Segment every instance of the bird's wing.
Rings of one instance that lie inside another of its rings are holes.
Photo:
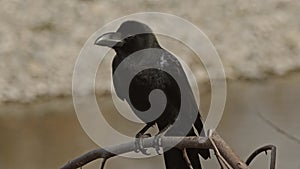
[[[183,103],[187,106],[182,110],[182,117],[180,113],[178,119],[183,122],[181,124],[180,121],[178,127],[174,126],[175,128],[174,127],[175,132],[178,132],[178,128],[180,130],[182,126],[186,125],[188,128],[190,124],[186,124],[189,123],[193,123],[194,126],[199,134],[201,133],[203,137],[206,133],[202,133],[203,128],[203,124],[201,118],[200,112],[197,105],[192,89],[188,81],[188,79],[181,65],[177,59],[172,54],[168,53],[166,58],[167,62],[165,63],[172,63],[163,66],[170,66],[170,69],[177,75],[174,75],[179,77],[182,84],[180,85],[181,93],[183,99],[181,102],[181,107]],[[210,154],[208,149],[190,149],[188,152],[189,155],[196,156],[195,158],[191,157],[191,161],[193,164],[193,166],[198,166],[199,162],[197,157],[197,153],[198,153],[205,159],[209,158]],[[192,128],[187,135],[190,136],[195,136],[195,133]],[[197,114],[195,118],[195,113],[197,113]],[[187,133],[181,133],[184,135]]]
[[[113,84],[115,91],[115,92],[119,99],[123,100],[124,101],[126,97],[126,95],[124,91],[124,86],[122,86],[124,80],[127,80],[125,79],[124,79],[120,76],[116,75],[115,72],[121,61],[120,61],[118,56],[116,55],[113,60],[112,65],[112,76]]]
[[[124,79],[124,77],[118,76],[114,76],[113,79],[114,87],[117,95],[120,99],[125,100],[132,102],[132,99],[137,99],[137,102],[139,102],[142,108],[139,110],[144,110],[149,107],[148,97],[151,90],[156,89],[160,89],[164,91],[171,91],[173,97],[169,97],[169,101],[174,104],[174,108],[184,105],[182,115],[177,116],[183,123],[189,121],[185,124],[191,126],[196,119],[195,113],[198,113],[198,107],[196,103],[195,98],[190,85],[187,77],[180,63],[174,55],[163,49],[161,49],[159,53],[155,52],[151,52],[139,53],[142,55],[151,55],[146,59],[140,56],[135,56],[131,59],[119,65],[123,66],[127,69],[126,73],[130,73],[139,72],[135,70],[148,70],[146,71],[142,71],[134,76],[130,84],[133,89],[137,94],[129,100],[129,91],[124,89],[124,81],[129,79]],[[180,87],[180,90],[173,86],[174,80],[169,77],[173,77],[175,79],[175,83],[178,81],[177,85]],[[150,67],[154,67],[163,70],[160,72],[153,69],[149,70],[149,63],[151,63]],[[181,96],[181,102],[178,103],[178,98],[176,98]],[[163,73],[163,71],[167,72],[168,73]]]
[[[201,120],[196,117],[200,117],[201,116],[197,116],[199,111],[198,112],[198,107],[193,93],[186,74],[182,66],[175,56],[170,53],[166,51],[166,55],[165,53],[162,60],[166,60],[162,66],[168,70],[170,70],[175,77],[176,79],[175,80],[177,81],[180,88],[181,100],[181,108],[182,114],[179,114],[178,119],[184,123],[186,124],[180,124],[179,122],[179,125],[191,125],[195,122],[197,124],[201,124],[199,127],[195,126],[200,133],[202,129],[202,124]]]

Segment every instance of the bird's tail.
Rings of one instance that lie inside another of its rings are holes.
[[[171,149],[165,152],[164,154],[164,158],[166,169],[177,169],[175,168],[182,169],[187,169],[191,168],[189,167],[187,162],[183,155],[183,151],[177,148],[171,148]],[[199,157],[199,154],[205,159],[209,158],[210,156],[209,150],[207,149],[186,149],[189,160],[194,169],[202,169]]]
[[[173,148],[164,153],[164,158],[166,169],[189,169],[188,163],[186,161],[183,157],[183,151],[179,149],[175,148]],[[199,158],[197,149],[187,149],[187,153],[190,161],[194,169],[201,169],[200,159]]]
[[[172,148],[164,153],[164,157],[166,169],[172,169],[176,168],[181,169],[189,169],[189,167],[186,161],[183,156],[183,151],[179,149],[175,148]],[[210,154],[209,149],[187,149],[187,154],[192,166],[193,166],[194,169],[202,169],[199,157],[199,153],[204,159],[206,159],[210,158]],[[197,119],[194,124],[195,127],[200,134],[203,127],[203,126],[202,122],[200,118],[200,115],[198,115]],[[187,136],[196,136],[195,131],[194,133],[193,127],[188,134]],[[203,133],[202,136],[204,136]]]

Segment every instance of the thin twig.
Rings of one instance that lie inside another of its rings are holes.
[[[214,131],[209,138],[211,138],[215,144],[216,148],[217,147],[220,154],[231,167],[235,169],[249,169],[249,168],[238,156],[229,146],[221,137],[222,136],[218,135],[216,131]]]
[[[105,164],[108,158],[104,158],[102,162],[101,167],[100,169],[104,169]]]
[[[250,165],[250,164],[254,158],[262,152],[266,152],[267,154],[267,150],[271,150],[271,154],[270,169],[275,169],[276,159],[276,147],[273,145],[266,145],[268,146],[264,146],[256,150],[250,155],[246,161],[246,164],[249,165]]]
[[[186,148],[183,148],[182,153],[183,151],[183,156],[189,168],[189,169],[193,169],[193,167],[191,163],[187,154]]]
[[[231,168],[229,164],[227,162],[221,155],[213,140],[209,137],[209,139],[213,147],[213,149],[214,151],[220,166],[221,166],[221,169],[222,169],[224,168],[223,164],[225,164],[227,168]]]

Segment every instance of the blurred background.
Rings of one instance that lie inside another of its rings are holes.
[[[300,82],[300,19],[300,2],[295,0],[269,0],[261,1],[257,0],[247,1],[232,0],[224,1],[183,1],[176,0],[160,1],[140,0],[133,2],[109,0],[98,1],[94,0],[67,0],[63,1],[55,0],[50,1],[42,0],[38,1],[30,0],[0,0],[0,139],[0,169],[25,168],[23,169],[42,168],[49,169],[58,168],[71,159],[98,146],[85,134],[76,117],[72,101],[72,75],[74,66],[79,53],[85,42],[92,34],[104,25],[117,18],[137,12],[148,12],[152,11],[170,13],[183,18],[193,23],[205,33],[215,46],[222,60],[228,81],[227,101],[223,118],[217,130],[232,148],[244,159],[257,147],[267,144],[274,144],[278,147],[277,168],[283,168],[300,169],[300,134],[299,129],[300,123],[300,92],[299,88]],[[191,52],[166,43],[162,37],[159,41],[170,50],[178,50],[185,61],[193,71],[200,89],[201,107],[204,118],[210,105],[210,87],[206,72],[200,62],[195,60]],[[147,159],[130,159],[118,157],[108,160],[106,168],[164,168],[161,155]],[[108,112],[113,109],[110,92],[110,70],[111,58],[107,58],[104,62],[104,71],[108,71],[106,79],[96,78],[98,101],[106,106]],[[261,155],[252,163],[252,168],[268,168],[269,162],[269,156]],[[216,159],[203,161],[204,168],[219,168]],[[99,168],[100,159],[83,168]],[[132,134],[136,133],[140,127],[136,127]]]

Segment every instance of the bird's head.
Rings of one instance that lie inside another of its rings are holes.
[[[117,52],[120,52],[130,54],[139,50],[145,49],[148,48],[158,48],[159,46],[158,42],[156,38],[151,29],[147,25],[140,22],[134,21],[127,21],[121,24],[121,25],[116,32],[112,32],[106,33],[97,38],[95,42],[95,45],[104,46],[109,47],[113,49]]]

